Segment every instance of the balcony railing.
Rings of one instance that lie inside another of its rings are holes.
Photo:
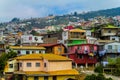
[[[117,51],[119,50],[115,49],[107,49],[106,52],[107,53],[120,53],[120,52]]]

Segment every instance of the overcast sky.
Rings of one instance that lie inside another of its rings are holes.
[[[66,14],[76,11],[79,13],[85,11],[92,11],[96,10],[107,9],[111,8],[120,7],[120,0],[0,0],[0,22],[8,21],[15,17],[21,18],[21,19],[25,18],[38,17],[44,17],[48,15],[49,14],[59,15],[62,14]]]

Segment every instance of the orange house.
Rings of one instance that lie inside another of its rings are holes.
[[[61,54],[64,54],[66,49],[66,47],[62,44],[52,44],[48,43],[50,44],[41,44],[38,46],[43,47],[47,48],[46,49],[46,53]]]

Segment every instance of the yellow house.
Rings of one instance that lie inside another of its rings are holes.
[[[16,62],[17,62],[17,66],[15,70],[14,68],[15,71],[13,73],[14,77],[13,80],[67,80],[72,79],[74,80],[76,75],[78,75],[78,72],[76,70],[72,69],[72,60],[68,58],[61,56],[53,54],[27,54],[29,55],[20,56],[15,58]],[[11,71],[9,70],[9,68],[7,72]]]
[[[46,49],[46,53],[51,53],[60,55],[58,54],[64,54],[65,52],[66,47],[62,44],[58,44],[54,43],[56,44],[52,44],[48,43],[50,44],[41,44],[38,46],[43,47],[47,48]]]

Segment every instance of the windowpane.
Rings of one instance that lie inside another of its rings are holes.
[[[30,52],[28,51],[26,51],[26,54],[30,54]]]
[[[36,63],[36,67],[40,67],[40,63]]]
[[[44,80],[48,80],[48,76],[44,76]]]
[[[34,80],[39,80],[39,78],[40,77],[36,76],[35,75]]]
[[[13,64],[9,64],[9,68],[13,68]]]
[[[108,49],[112,49],[112,45],[108,45]]]
[[[31,63],[27,63],[27,67],[31,67]]]
[[[57,80],[57,77],[55,76],[53,76],[53,80]]]

